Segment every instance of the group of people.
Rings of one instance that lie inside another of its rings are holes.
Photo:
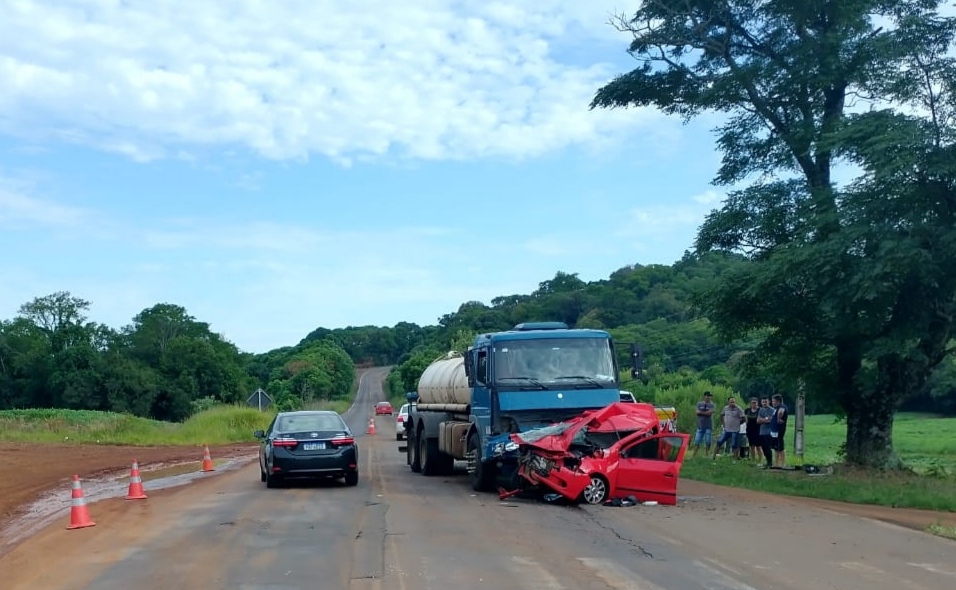
[[[733,396],[729,397],[723,409],[717,414],[711,391],[706,391],[696,407],[697,427],[695,435],[693,457],[697,456],[701,444],[705,444],[705,454],[711,454],[714,417],[716,413],[722,427],[722,431],[713,447],[714,460],[723,448],[728,448],[735,458],[751,458],[763,467],[781,469],[786,466],[785,441],[789,412],[780,394],[761,398],[751,397],[747,408],[740,407]]]

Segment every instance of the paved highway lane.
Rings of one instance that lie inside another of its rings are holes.
[[[391,416],[377,418],[377,435],[364,436],[372,404],[381,399],[381,369],[363,379],[357,404],[347,418],[359,437],[362,462],[359,486],[305,485],[268,491],[259,480],[256,464],[179,489],[155,492],[146,503],[110,501],[91,506],[99,526],[79,531],[48,529],[0,560],[0,566],[11,589],[233,589],[426,590],[500,588],[519,590],[627,589],[636,590],[858,589],[931,590],[954,586],[956,574],[956,544],[922,534],[791,504],[717,507],[700,498],[677,507],[566,507],[523,501],[500,502],[495,494],[473,494],[463,476],[433,478],[411,473],[399,452]]]

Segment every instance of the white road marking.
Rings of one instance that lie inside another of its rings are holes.
[[[845,569],[858,573],[875,582],[885,582],[887,578],[894,578],[895,576],[876,567],[871,565],[859,562],[840,562],[836,564]],[[926,590],[925,587],[914,581],[908,579],[896,577],[894,581],[896,585],[908,588],[912,590]]]
[[[521,580],[521,587],[530,590],[566,590],[566,587],[546,569],[540,564],[533,560],[528,558],[517,556],[512,556],[512,563],[507,564],[508,569]]]
[[[580,562],[593,571],[592,572],[615,590],[662,590],[660,587],[644,579],[633,572],[624,568],[609,560],[596,558],[577,558]]]
[[[705,576],[702,580],[702,587],[707,588],[715,588],[705,582],[715,577],[719,580],[723,587],[735,590],[757,590],[751,586],[738,580],[723,572],[722,569],[730,569],[714,560],[708,560],[719,567],[709,567],[704,563],[695,560],[693,563],[696,568],[701,571]],[[732,572],[736,575],[741,575],[736,572]]]
[[[956,577],[956,571],[948,570],[941,567],[935,564],[919,563],[907,563],[907,565],[914,567],[920,568],[930,572],[936,573],[953,577]]]
[[[742,576],[743,574],[738,570],[713,558],[704,558],[704,560],[719,568],[731,573],[736,576]]]
[[[886,575],[886,572],[870,565],[858,562],[839,562],[838,565],[843,568],[865,574],[869,574],[873,576],[881,577]]]

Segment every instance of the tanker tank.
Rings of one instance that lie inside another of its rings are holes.
[[[417,391],[419,397],[418,404],[421,408],[439,409],[443,408],[448,411],[463,411],[464,407],[469,405],[471,401],[471,388],[469,387],[464,367],[464,361],[463,357],[454,353],[450,353],[444,357],[435,361],[426,368],[419,379]]]

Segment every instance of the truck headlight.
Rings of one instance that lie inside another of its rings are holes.
[[[518,444],[512,441],[508,441],[504,446],[504,451],[506,452],[510,452],[518,450],[519,446]]]
[[[497,443],[493,448],[493,454],[494,456],[498,456],[503,454],[505,450],[505,443]]]

